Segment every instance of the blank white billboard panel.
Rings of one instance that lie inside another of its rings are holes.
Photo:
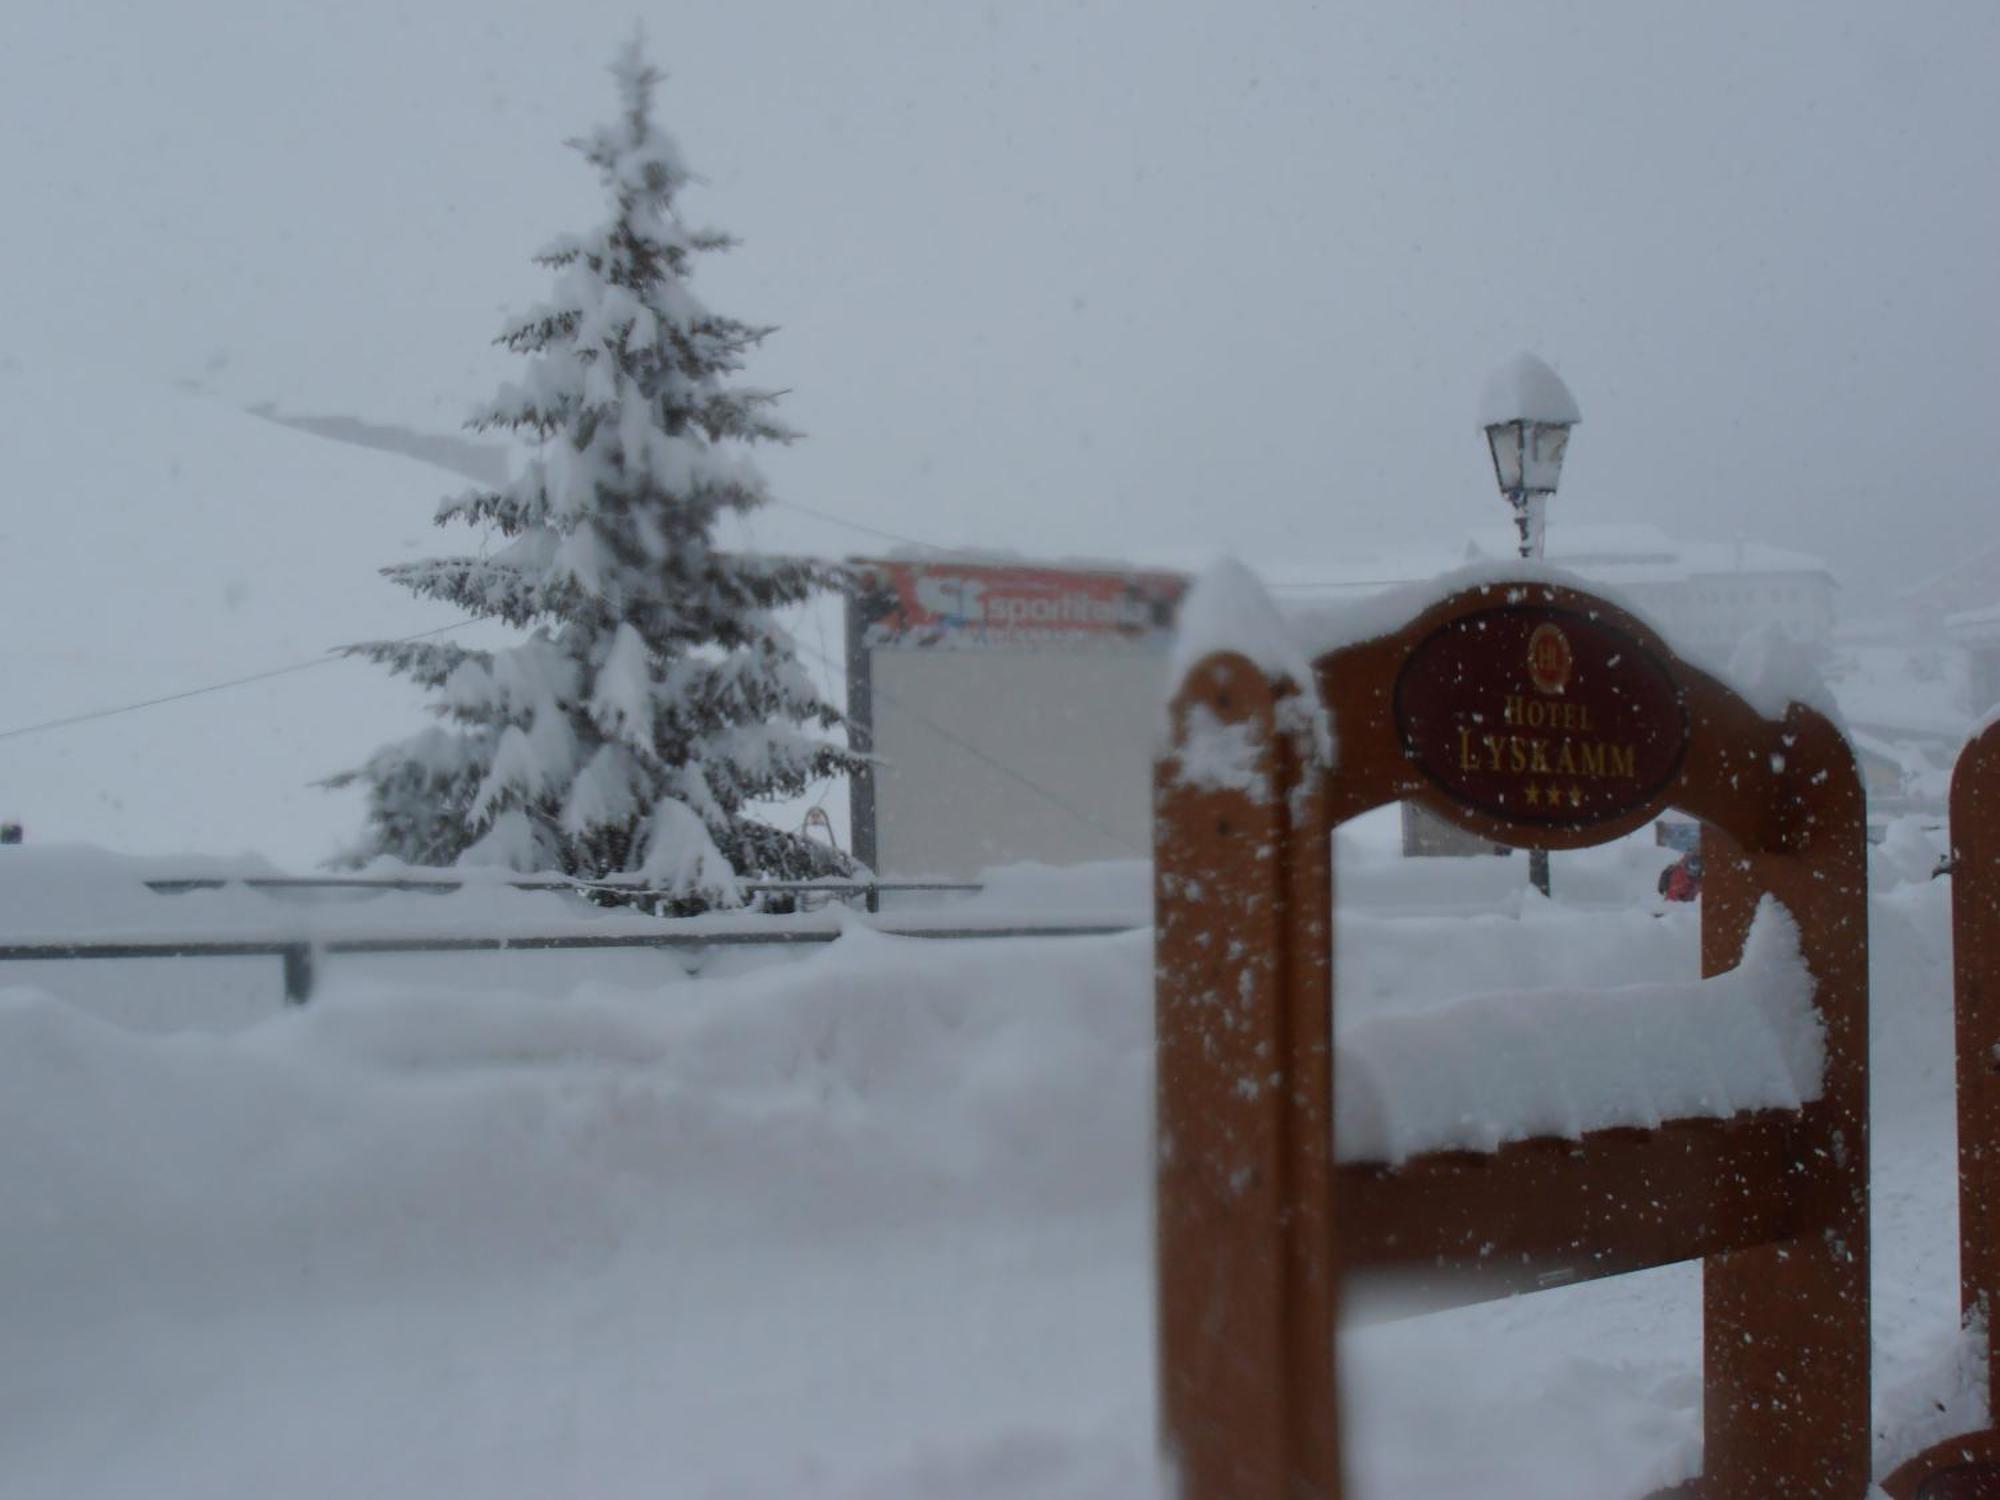
[[[856,854],[883,875],[965,877],[994,864],[1028,860],[1060,864],[1150,855],[1151,762],[1160,734],[1172,616],[1186,582],[1179,575],[992,565],[871,562],[854,564],[858,582],[848,601],[850,715],[878,758],[872,774],[856,780],[853,813]]]
[[[900,875],[969,875],[984,866],[1026,859],[1059,864],[1150,855],[1150,764],[1161,721],[1166,659],[1154,654],[990,653],[974,658],[962,653],[882,652],[875,658],[876,840],[880,871]]]

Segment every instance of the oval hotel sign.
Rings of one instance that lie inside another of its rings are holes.
[[[1643,644],[1603,620],[1569,610],[1523,605],[1500,607],[1455,618],[1414,647],[1395,685],[1394,714],[1406,754],[1443,792],[1473,810],[1516,823],[1576,830],[1642,809],[1665,789],[1679,769],[1688,741],[1687,713],[1680,692],[1660,660]]]

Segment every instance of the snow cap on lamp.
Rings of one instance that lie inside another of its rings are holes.
[[[1537,356],[1524,352],[1492,374],[1485,386],[1480,407],[1480,422],[1488,437],[1500,489],[1511,497],[1555,493],[1570,429],[1582,420],[1574,398],[1556,372]]]

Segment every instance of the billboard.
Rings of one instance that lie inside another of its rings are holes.
[[[921,561],[902,559],[853,561],[847,589],[848,709],[856,740],[871,751],[875,763],[851,782],[854,851],[862,861],[883,875],[964,878],[993,865],[1029,859],[1056,864],[1150,855],[1151,762],[1164,706],[1166,656],[1187,578],[1170,572],[1006,561]]]
[[[854,564],[850,608],[859,612],[862,645],[868,649],[993,649],[1054,648],[1095,649],[1121,645],[1164,651],[1187,579],[1174,573],[1088,570],[1024,564],[863,561]]]

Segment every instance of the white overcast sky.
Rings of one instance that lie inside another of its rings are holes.
[[[672,5],[363,0],[335,4],[13,0],[0,50],[0,159],[8,233],[0,239],[0,360],[203,381],[221,397],[451,428],[509,365],[486,345],[502,316],[545,290],[529,253],[597,211],[590,171],[560,143],[611,112],[605,62],[636,19],[671,78],[660,111],[707,182],[687,208],[746,242],[703,268],[696,288],[721,310],[780,325],[753,376],[792,389],[787,413],[811,440],[765,461],[781,495],[882,529],[956,545],[1149,557],[1227,550],[1301,569],[1411,542],[1436,546],[1501,517],[1474,417],[1487,371],[1525,347],[1557,365],[1585,411],[1552,521],[1654,519],[1690,537],[1784,542],[1821,553],[1855,584],[1908,582],[1989,540],[2000,445],[1999,6],[1980,4],[1227,3],[698,0]],[[867,536],[773,514],[769,544],[869,551]]]

